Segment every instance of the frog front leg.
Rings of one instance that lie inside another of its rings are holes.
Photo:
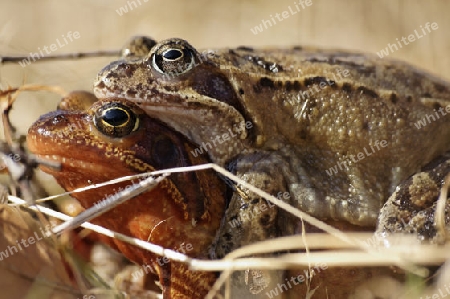
[[[450,227],[450,219],[449,215],[450,207],[450,203],[447,199],[444,212],[446,231],[438,231],[435,218],[437,203],[445,177],[450,173],[450,152],[449,152],[435,159],[424,167],[421,171],[407,179],[399,185],[382,208],[378,221],[376,237],[386,237],[390,234],[415,234],[419,240],[432,243],[439,243],[445,240],[447,234]]]
[[[295,221],[287,221],[290,217],[283,211],[278,209],[274,204],[269,202],[238,184],[234,188],[232,197],[211,251],[212,258],[221,258],[235,249],[260,241],[271,239],[294,231],[293,227],[287,227]],[[273,152],[256,152],[256,153],[239,157],[230,164],[228,168],[240,178],[246,182],[263,190],[283,200],[287,200],[290,198],[286,182],[282,173],[286,163],[281,156]],[[232,277],[232,296],[238,298],[263,298],[267,295],[262,290],[276,288],[276,284],[283,281],[283,271],[265,271],[249,269],[245,271],[236,271]]]

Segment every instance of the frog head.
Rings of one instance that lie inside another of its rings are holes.
[[[42,170],[54,176],[59,184],[68,191],[122,177],[160,169],[208,163],[207,155],[194,156],[190,152],[196,147],[189,140],[160,121],[152,118],[131,102],[117,99],[97,100],[94,96],[83,92],[73,92],[62,101],[60,109],[42,116],[29,129],[27,140],[29,149],[39,157],[61,163],[60,169],[41,166]],[[190,243],[192,248],[187,254],[194,257],[208,257],[208,248],[213,241],[225,208],[225,184],[211,171],[177,173],[164,180],[157,187],[121,204],[94,219],[93,222],[115,231],[175,250]],[[215,278],[215,274],[189,271],[185,264],[161,262],[161,258],[149,252],[115,239],[105,238],[101,239],[121,252],[131,260],[141,265],[150,265],[159,276],[164,294],[182,298],[192,298],[196,292],[205,295]],[[86,208],[105,205],[100,201],[130,186],[131,182],[124,182],[72,194]]]
[[[139,37],[132,40],[131,45],[138,43],[144,47],[127,46],[123,52],[123,59],[113,62],[100,71],[94,84],[94,93],[99,98],[108,98],[112,97],[130,100],[136,103],[150,115],[158,118],[169,124],[188,138],[203,146],[215,160],[223,161],[241,152],[248,136],[245,124],[248,119],[240,100],[240,96],[229,77],[229,71],[225,69],[216,61],[214,51],[200,53],[185,40],[174,38],[155,43],[152,39]],[[231,139],[228,143],[222,139]],[[146,40],[146,42],[136,42],[141,40]]]

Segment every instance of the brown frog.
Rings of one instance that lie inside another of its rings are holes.
[[[165,124],[148,116],[134,104],[128,101],[116,99],[110,99],[99,101],[91,94],[84,92],[73,92],[62,101],[58,110],[42,116],[29,130],[27,142],[30,150],[42,158],[61,162],[61,170],[45,167],[40,167],[46,172],[54,176],[60,185],[69,191],[78,188],[128,175],[168,168],[195,165],[209,162],[206,155],[193,156],[190,152],[195,148],[194,144]],[[138,196],[95,218],[93,222],[118,232],[157,244],[197,258],[208,258],[208,248],[213,241],[221,219],[215,216],[224,214],[226,194],[225,183],[211,171],[174,174],[167,178],[155,189]],[[118,240],[104,237],[104,241],[113,247],[124,253],[126,257],[142,266],[146,273],[152,271],[159,276],[159,282],[165,299],[182,298],[204,298],[216,278],[216,274],[211,272],[197,272],[189,270],[185,264],[173,262]],[[119,184],[73,194],[85,208],[100,204],[100,200],[130,185],[130,181]]]
[[[100,72],[94,84],[94,92],[98,98],[118,97],[136,103],[150,115],[163,121],[199,145],[198,152],[207,152],[213,161],[230,169],[243,179],[252,184],[312,215],[333,224],[349,223],[356,226],[372,229],[378,220],[378,232],[414,232],[422,239],[435,239],[438,234],[434,224],[434,210],[439,188],[450,169],[445,154],[449,150],[450,124],[450,84],[407,64],[366,54],[298,47],[275,49],[255,49],[247,47],[198,51],[185,40],[173,39],[157,42],[149,38],[141,37],[133,40],[122,59],[111,63]],[[236,188],[211,251],[211,258],[220,257],[243,245],[278,236],[298,233],[301,229],[287,214],[274,208],[267,209],[267,202],[247,190]],[[280,281],[278,274],[260,275],[256,272],[254,284],[249,284],[250,293],[264,297],[268,281]],[[233,281],[248,281],[248,274],[240,272]],[[145,45],[146,49],[134,53],[136,44]]]
[[[446,116],[450,111],[450,84],[407,64],[366,54],[298,47],[275,49],[255,49],[247,47],[198,51],[185,40],[175,38],[157,42],[145,36],[132,39],[131,45],[144,44],[147,48],[132,56],[134,46],[127,47],[123,59],[113,62],[100,71],[94,85],[94,94],[100,98],[119,97],[136,103],[150,115],[162,120],[199,145],[201,150],[207,151],[213,161],[231,169],[244,179],[274,195],[288,193],[287,202],[314,216],[328,220],[343,220],[355,225],[373,227],[383,205],[399,184],[404,182],[403,190],[413,184],[405,181],[427,164],[450,149],[450,117]],[[241,223],[239,234],[227,236],[232,219],[247,219],[246,214],[266,203],[253,194],[236,192],[227,211],[227,218],[222,227],[222,238],[218,238],[218,256],[244,244],[279,234],[276,229],[283,228],[282,234],[293,233],[297,229],[286,224],[275,212]],[[416,199],[410,198],[418,192],[402,192],[402,204],[397,191],[392,198],[400,208],[410,209]],[[431,179],[438,187],[447,167],[443,159],[430,165],[444,167]],[[394,222],[391,214],[379,220],[383,228]],[[429,187],[428,183],[415,179],[416,188]],[[424,208],[419,203],[415,208]]]

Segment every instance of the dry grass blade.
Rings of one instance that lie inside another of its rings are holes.
[[[53,60],[57,61],[64,60],[73,60],[83,58],[106,57],[117,57],[121,55],[121,51],[117,50],[112,50],[110,51],[101,51],[87,52],[69,53],[63,54],[47,55],[40,58],[37,62],[51,61]],[[24,56],[0,56],[0,64],[9,63],[16,63],[28,58]]]
[[[215,298],[234,270],[267,270],[308,268],[311,274],[306,281],[307,289],[306,298],[313,297],[318,287],[311,284],[313,273],[311,265],[324,262],[328,267],[356,267],[397,266],[410,273],[421,276],[428,276],[428,270],[423,266],[440,265],[448,259],[448,245],[439,247],[418,245],[414,238],[403,238],[399,241],[390,239],[383,242],[371,234],[345,233],[303,212],[281,200],[247,183],[218,165],[212,164],[205,164],[189,167],[167,169],[125,177],[41,199],[36,202],[41,202],[54,199],[62,195],[80,192],[136,178],[161,175],[156,181],[157,183],[170,173],[197,171],[207,169],[213,169],[218,173],[244,187],[298,218],[301,222],[305,221],[327,233],[325,234],[306,234],[304,230],[302,235],[285,237],[256,243],[235,250],[220,260],[204,260],[194,259],[184,254],[112,231],[86,222],[126,200],[147,190],[143,180],[140,185],[133,185],[133,190],[119,192],[104,201],[109,205],[94,206],[74,218],[41,206],[26,207],[66,221],[52,232],[58,234],[65,230],[80,226],[139,247],[172,260],[188,264],[192,270],[211,271],[223,271],[207,298]],[[64,95],[64,91],[58,87],[34,85],[25,85],[19,88],[10,88],[0,92],[0,98],[4,104],[3,122],[9,124],[8,113],[18,94],[23,91],[49,91]],[[436,223],[440,225],[439,230],[445,237],[444,211],[447,187],[450,181],[447,181],[443,188],[436,215]],[[52,278],[48,280],[51,290],[60,289],[65,292],[78,292],[73,285],[59,287],[59,281]],[[306,252],[284,254],[268,258],[247,258],[247,256],[266,253],[285,252],[290,250]],[[22,199],[9,195],[9,201],[15,205],[27,205]],[[6,135],[11,144],[15,140],[12,130]],[[51,234],[49,230],[43,237],[49,237]],[[155,182],[149,180],[148,184],[152,186]],[[24,273],[20,267],[18,273]],[[34,273],[31,277],[37,278]],[[2,256],[0,251],[0,261]]]
[[[163,248],[163,247],[138,239],[127,236],[88,222],[86,222],[79,225],[82,227],[96,232],[97,233],[126,242],[132,245],[142,248],[159,255],[164,256],[172,260],[190,264],[191,259],[188,256],[172,250]],[[74,218],[69,216],[51,209],[40,206],[39,207],[33,206],[28,207],[28,209],[36,211],[38,210],[43,213],[49,216],[66,221],[70,221]],[[25,201],[19,198],[13,196],[9,196],[9,201],[14,204],[20,205],[24,205],[27,203]]]
[[[144,192],[150,191],[158,185],[161,181],[167,177],[167,175],[163,175],[157,178],[150,177],[145,180],[131,186],[125,190],[119,192],[115,194],[110,196],[103,201],[99,202],[99,206],[95,205],[89,209],[84,211],[74,218],[72,220],[68,221],[53,229],[53,234],[59,234],[66,230],[73,229],[77,227],[82,223],[89,221],[94,218],[106,212],[120,204]]]
[[[426,265],[435,264],[440,264],[448,258],[448,248],[432,246],[394,246],[390,248],[383,248],[383,243],[377,244],[380,246],[374,247],[377,243],[368,241],[374,237],[370,234],[344,233],[334,234],[334,227],[329,235],[319,234],[306,234],[302,236],[290,236],[253,244],[234,251],[222,260],[211,261],[192,259],[180,253],[165,249],[159,246],[139,240],[130,238],[84,222],[82,226],[103,234],[123,240],[135,245],[171,259],[189,264],[192,269],[208,271],[224,271],[225,275],[218,280],[218,285],[213,289],[218,290],[227,278],[227,270],[246,269],[282,269],[308,266],[317,262],[324,262],[331,266],[390,266],[394,264],[406,266],[407,269],[415,269],[417,273],[424,275],[426,269],[417,267],[418,264]],[[157,175],[176,172],[193,171],[209,168],[218,169],[223,175],[228,175],[227,171],[213,164],[208,164],[185,168],[168,169],[129,177],[127,179],[151,175]],[[241,258],[252,254],[275,252],[282,250],[299,250],[307,248],[312,249],[328,249],[328,251],[291,254],[284,255],[273,258]],[[52,216],[67,220],[71,217],[61,215],[52,211]],[[264,196],[275,204],[278,204],[278,199],[270,197],[258,190]],[[10,197],[11,201],[17,204],[22,202]],[[405,240],[397,242],[389,242],[392,244],[405,243]],[[40,208],[45,214],[50,211]],[[322,228],[327,229],[326,224],[321,224]],[[230,175],[229,179],[238,179]],[[247,187],[244,182],[237,181]],[[112,182],[104,182],[109,185]],[[315,218],[315,222],[320,221]],[[408,258],[404,258],[407,254]]]
[[[45,236],[50,227],[43,227],[27,213],[7,205],[1,205],[0,210],[0,220],[2,229],[2,233],[0,237],[0,247],[2,250],[0,253],[0,276],[2,277],[0,284],[3,298],[25,298],[28,294],[39,295],[43,298],[75,298],[78,296],[82,296],[82,292],[74,285],[67,273],[58,249],[52,241]]]
[[[448,189],[450,186],[450,175],[446,175],[448,176],[445,178],[443,186],[442,186],[440,195],[436,206],[435,221],[438,232],[439,232],[438,235],[441,236],[441,242],[444,243],[448,238],[447,232],[445,226],[445,208],[447,199]]]

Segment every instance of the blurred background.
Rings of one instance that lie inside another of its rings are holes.
[[[209,1],[203,0],[178,1],[174,0],[32,0],[10,1],[2,0],[0,6],[0,56],[28,55],[58,42],[63,45],[50,54],[59,54],[75,52],[119,49],[130,36],[140,34],[148,35],[158,40],[174,37],[186,38],[195,48],[235,47],[241,45],[264,46],[312,45],[321,47],[349,49],[376,53],[399,40],[417,31],[422,37],[388,56],[404,60],[450,80],[450,20],[448,16],[450,1],[390,0],[365,1],[351,0],[310,0],[310,6],[306,0],[284,0],[280,1],[258,0]],[[91,58],[72,61],[55,62],[39,61],[22,68],[18,63],[0,63],[0,88],[15,87],[25,84],[40,84],[59,85],[67,91],[75,89],[90,89],[97,72],[114,58]],[[21,94],[12,116],[19,124],[19,128],[24,131],[40,115],[56,107],[59,96],[45,92]],[[427,22],[438,23],[438,29],[424,35],[421,30]],[[79,33],[78,39],[63,41],[70,31]],[[261,20],[271,20],[271,16],[277,22],[270,27],[264,28]],[[281,14],[287,10],[289,16],[280,22],[276,18],[277,13]],[[262,26],[263,31],[255,34],[255,26]],[[300,2],[304,2],[303,9]]]

